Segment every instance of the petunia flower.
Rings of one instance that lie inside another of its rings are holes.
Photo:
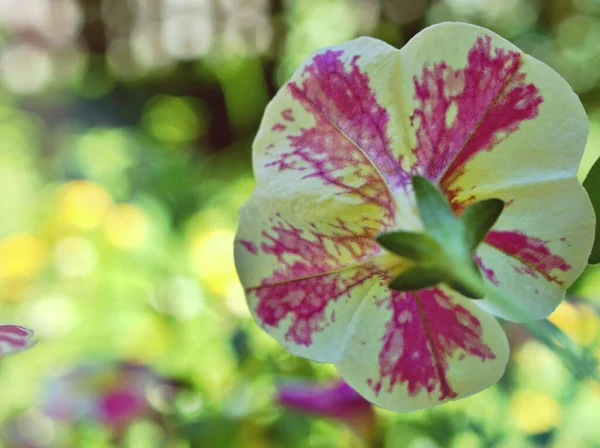
[[[44,389],[42,400],[42,411],[51,418],[58,421],[77,422],[92,419],[118,431],[138,418],[155,416],[156,412],[150,405],[147,398],[148,392],[154,388],[167,384],[167,382],[145,366],[129,362],[121,363],[91,364],[81,365],[66,373],[51,379]]]
[[[37,340],[33,339],[33,331],[16,325],[0,325],[0,357],[10,354],[28,349],[34,346],[37,342]]]
[[[241,210],[235,249],[236,266],[252,313],[259,324],[293,354],[335,365],[348,384],[371,402],[392,410],[413,410],[468,396],[494,384],[505,371],[509,350],[505,334],[493,315],[516,322],[545,318],[558,306],[568,288],[585,268],[593,240],[595,217],[588,197],[575,175],[587,137],[587,118],[578,97],[556,72],[490,31],[468,24],[446,23],[425,29],[399,50],[373,38],[361,38],[316,52],[302,65],[268,105],[252,149],[256,188]],[[375,238],[390,231],[421,231],[423,227],[411,181],[417,175],[426,178],[441,191],[457,217],[473,202],[496,198],[504,202],[504,211],[473,254],[488,291],[482,300],[471,300],[442,283],[415,291],[404,292],[391,289],[388,283],[411,266],[409,261],[382,248]]]
[[[370,442],[376,434],[376,418],[371,404],[342,380],[331,384],[324,385],[312,384],[289,384],[281,386],[278,391],[277,400],[284,407],[309,414],[331,418],[345,424],[354,432],[365,441]]]

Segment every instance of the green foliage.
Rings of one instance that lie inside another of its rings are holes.
[[[596,236],[593,248],[589,260],[590,265],[600,263],[600,219],[597,217],[600,217],[600,159],[598,159],[591,168],[583,184],[584,187],[587,191],[595,211],[596,215]]]

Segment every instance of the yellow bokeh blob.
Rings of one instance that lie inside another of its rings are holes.
[[[130,204],[118,204],[111,209],[108,215],[105,225],[105,233],[108,240],[112,245],[121,249],[128,250],[134,249],[142,245],[148,236],[149,230],[149,220],[145,212],[140,207]]]
[[[563,301],[554,312],[547,318],[558,327],[577,343],[583,345],[589,345],[594,341],[598,334],[599,328],[597,315],[593,308],[588,305],[582,303],[575,305],[567,301]]]
[[[0,277],[5,278],[25,278],[30,277],[38,273],[42,266],[45,260],[47,250],[43,241],[36,237],[28,234],[15,234],[0,241]]]
[[[110,193],[102,186],[93,182],[84,180],[75,180],[64,184],[58,192],[59,209],[59,221],[67,225],[82,230],[92,230],[98,227],[103,223],[108,211],[112,204],[112,199]]]
[[[518,390],[513,395],[510,403],[511,413],[517,426],[526,433],[533,434],[545,432],[559,425],[561,418],[561,411],[560,404],[553,398],[545,393],[529,390]]]
[[[171,344],[171,333],[170,329],[164,320],[159,315],[148,313],[144,314],[140,313],[136,313],[135,315],[121,316],[119,320],[120,325],[117,331],[118,336],[117,340],[118,348],[118,352],[123,356],[128,359],[141,362],[149,362],[165,354]]]
[[[220,295],[225,295],[230,289],[233,284],[238,283],[233,256],[233,252],[234,232],[223,228],[216,228],[193,236],[190,249],[191,262],[194,270],[205,286],[211,291]]]

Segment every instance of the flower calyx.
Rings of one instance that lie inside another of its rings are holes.
[[[389,251],[415,263],[399,275],[392,279],[389,285],[391,289],[402,291],[411,291],[429,287],[442,283],[471,299],[482,299],[485,295],[485,287],[477,264],[474,257],[474,251],[483,240],[500,215],[504,207],[504,202],[499,199],[488,199],[476,202],[468,206],[460,216],[456,216],[445,197],[437,187],[426,178],[421,176],[412,176],[412,184],[424,230],[423,232],[395,231],[380,234],[377,238],[378,243]]]

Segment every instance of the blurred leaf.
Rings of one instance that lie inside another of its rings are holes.
[[[160,95],[152,98],[147,102],[142,118],[142,123],[151,134],[160,141],[168,145],[176,145],[198,139],[204,135],[208,126],[207,120],[208,114],[204,105],[196,99],[192,98]]]
[[[584,187],[587,191],[596,214],[596,228],[594,245],[589,259],[589,264],[595,264],[600,263],[600,183],[600,158],[594,164],[588,174],[583,184]]]
[[[251,356],[252,350],[247,332],[243,328],[239,328],[234,331],[231,337],[230,342],[233,350],[236,356],[237,361],[240,366]]]
[[[239,423],[233,420],[223,416],[205,416],[196,421],[184,424],[180,429],[183,436],[190,442],[191,446],[224,447],[233,446],[239,429]]]

